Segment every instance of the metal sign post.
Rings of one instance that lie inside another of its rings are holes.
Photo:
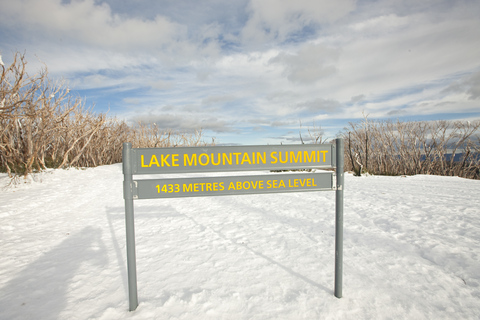
[[[320,191],[336,190],[335,270],[335,297],[342,298],[343,238],[343,216],[344,162],[343,139],[336,139],[336,144],[263,146],[209,147],[149,148],[133,149],[131,143],[123,143],[124,198],[125,202],[129,308],[130,312],[138,307],[134,219],[134,200],[142,199],[259,194],[274,193]],[[336,168],[336,180],[332,172],[240,176],[133,180],[133,175],[208,172],[276,170],[309,169],[314,168]]]
[[[138,305],[137,287],[136,266],[135,237],[134,222],[133,184],[132,165],[132,143],[124,143],[122,155],[123,159],[124,189],[125,210],[126,232],[127,260],[128,281],[129,297],[129,311],[132,311],[136,309]]]
[[[335,276],[334,295],[338,298],[342,297],[343,267],[343,209],[344,205],[343,201],[344,197],[343,193],[344,185],[344,152],[343,139],[336,139],[336,181],[335,212],[336,216],[335,221]]]

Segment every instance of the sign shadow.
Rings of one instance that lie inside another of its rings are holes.
[[[2,319],[35,319],[52,320],[57,319],[68,303],[67,298],[70,286],[82,263],[90,263],[101,267],[108,264],[107,251],[101,239],[101,228],[86,227],[76,234],[70,235],[57,246],[42,255],[35,261],[28,265],[9,281],[4,287],[0,288],[0,309]]]

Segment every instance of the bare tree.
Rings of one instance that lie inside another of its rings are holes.
[[[79,97],[73,97],[64,82],[54,82],[49,79],[46,66],[33,76],[27,75],[25,54],[16,53],[11,64],[7,67],[1,62],[0,103],[0,170],[7,172],[10,176],[31,174],[34,170],[41,170],[49,167],[92,166],[121,162],[123,142],[132,142],[135,147],[156,147],[206,145],[202,138],[203,134],[201,130],[190,133],[182,133],[167,129],[159,129],[156,124],[140,123],[132,127],[120,120],[107,118],[106,114],[93,113],[93,108],[86,108],[84,102]]]
[[[480,157],[479,149],[480,143],[480,121],[447,121],[417,122],[365,121],[358,123],[350,123],[348,128],[344,129],[343,137],[349,141],[346,145],[347,163],[356,174],[360,174],[363,166],[373,174],[389,174],[397,175],[426,174],[455,175],[470,178],[479,179]]]

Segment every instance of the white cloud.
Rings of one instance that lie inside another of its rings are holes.
[[[168,113],[166,114],[150,114],[133,117],[133,121],[140,121],[148,123],[156,123],[159,128],[167,128],[183,132],[192,132],[199,129],[208,130],[219,133],[235,131],[227,122],[212,115],[208,116],[198,117],[197,115],[185,114],[174,114]]]
[[[478,112],[478,102],[476,101],[469,100],[467,95],[463,94],[458,94],[454,95],[450,95],[441,99],[424,100],[419,102],[405,109],[408,114],[425,115],[432,115],[446,113],[461,114]]]
[[[467,94],[468,100],[480,100],[480,70],[474,73],[454,82],[442,91],[448,93],[463,93]]]
[[[222,104],[228,102],[233,101],[237,98],[235,96],[231,95],[210,95],[203,99],[202,100],[202,106],[210,106]]]
[[[74,0],[68,3],[64,4],[54,0],[18,0],[5,2],[2,6],[2,20],[7,23],[14,23],[26,32],[33,32],[33,37],[49,38],[69,42],[76,42],[80,41],[84,44],[102,48],[121,49],[135,48],[140,49],[147,47],[159,47],[185,38],[186,29],[182,26],[171,21],[165,17],[158,15],[152,20],[142,20],[113,14],[109,6],[105,3],[99,4],[92,0]]]
[[[336,41],[341,43],[341,53],[336,65],[337,71],[336,75],[318,85],[317,90],[328,93],[330,98],[342,101],[350,100],[353,96],[364,95],[367,100],[380,95],[386,95],[403,90],[408,91],[417,86],[437,86],[437,92],[441,90],[444,83],[447,79],[456,75],[479,67],[480,48],[477,44],[480,37],[480,19],[447,20],[431,22],[427,17],[417,18],[410,20],[416,23],[383,33],[365,33],[343,34],[343,39]]]
[[[308,110],[309,112],[316,113],[322,112],[323,113],[331,113],[338,112],[340,108],[341,110],[342,104],[337,101],[333,100],[329,100],[318,98],[319,99],[310,100],[302,102],[297,104],[297,108]]]
[[[151,81],[150,86],[155,90],[168,90],[173,88],[174,86],[173,82],[161,80],[157,80],[152,82]]]
[[[379,33],[392,32],[393,30],[408,26],[412,20],[412,16],[406,16],[400,17],[395,14],[390,14],[386,15],[378,16],[365,20],[350,25],[350,28],[357,32]]]
[[[257,44],[274,40],[281,42],[287,40],[292,34],[301,32],[303,28],[336,21],[350,12],[355,8],[355,0],[340,0],[336,1],[324,0],[299,0],[295,1],[285,0],[251,0],[249,6],[250,18],[242,31],[244,42]]]
[[[361,94],[362,95],[358,95],[351,97],[351,102],[356,103],[357,103],[365,99],[365,95]]]
[[[300,49],[297,54],[292,54],[284,52],[279,53],[276,57],[270,60],[273,63],[279,63],[283,65],[284,69],[284,73],[288,79],[292,82],[303,84],[309,84],[315,82],[336,72],[335,64],[339,54],[339,50],[321,45],[308,44]]]

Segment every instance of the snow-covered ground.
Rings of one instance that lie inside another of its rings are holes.
[[[348,174],[345,179],[344,260],[343,299],[334,298],[334,192],[298,193],[135,201],[136,240],[139,306],[135,312],[128,312],[124,209],[121,164],[81,170],[54,170],[37,175],[34,182],[0,190],[0,319],[312,319],[478,319],[480,315],[480,182],[453,177],[424,176],[402,177],[354,177]],[[0,174],[2,187],[7,181],[6,175]]]

